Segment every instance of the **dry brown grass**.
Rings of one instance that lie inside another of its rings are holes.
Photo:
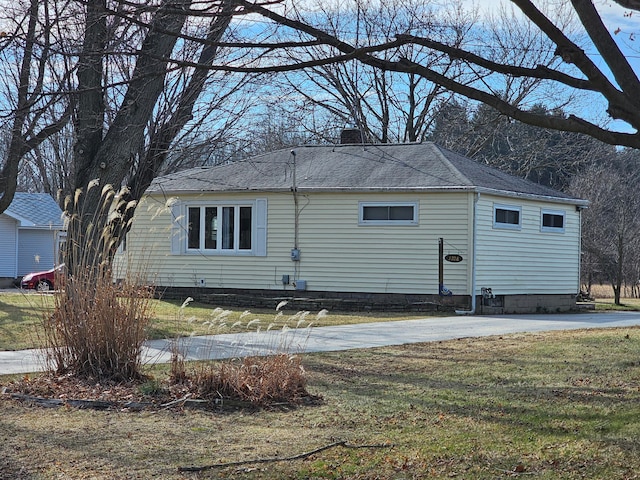
[[[124,381],[141,377],[141,351],[146,337],[145,330],[150,321],[150,303],[153,293],[150,289],[132,284],[114,285],[108,271],[91,270],[87,267],[63,283],[63,290],[55,294],[53,313],[46,313],[43,319],[44,345],[47,349],[47,362],[51,370],[59,374],[71,373],[75,375]]]
[[[593,285],[591,289],[591,296],[597,299],[606,299],[613,298],[614,296],[612,287],[609,285]]]
[[[180,392],[212,401],[230,399],[257,407],[263,407],[280,403],[293,405],[311,397],[306,390],[306,376],[299,356],[294,354],[293,338],[286,342],[275,328],[279,327],[285,330],[291,330],[290,325],[296,328],[295,332],[308,332],[310,311],[302,311],[286,318],[281,309],[288,303],[283,301],[276,308],[273,320],[265,330],[272,333],[261,355],[246,357],[240,353],[242,346],[237,354],[226,360],[210,362],[189,363],[185,361],[184,342],[174,341],[172,347],[172,360],[170,365],[169,384],[173,394]],[[216,314],[205,321],[214,329],[228,328],[228,320],[233,312],[216,308]],[[232,324],[232,328],[260,329],[260,320],[252,319],[248,311]],[[192,299],[188,298],[181,304],[179,317],[183,316]],[[326,310],[317,314],[316,319],[326,315]],[[207,348],[216,349],[215,341]],[[250,319],[245,323],[242,318]]]
[[[609,285],[602,284],[598,285],[593,285],[591,288],[591,294],[596,300],[600,300],[613,299],[614,295],[613,288]],[[634,293],[634,289],[629,286],[622,288],[621,297],[623,299],[635,299]]]
[[[0,477],[37,480],[70,479],[120,480],[159,478],[169,480],[213,479],[410,479],[414,478],[491,480],[502,478],[579,479],[633,479],[640,470],[640,361],[640,328],[624,329],[523,334],[355,351],[308,355],[303,358],[310,392],[323,395],[323,404],[289,409],[246,411],[155,410],[136,413],[114,410],[99,412],[71,408],[43,409],[0,399]],[[339,440],[354,444],[394,444],[393,448],[351,450],[333,449],[300,461],[248,465],[216,469],[197,475],[178,472],[178,467],[295,455]]]
[[[171,378],[177,380],[171,384],[172,388],[181,388],[200,398],[211,400],[220,400],[231,399],[260,407],[271,406],[279,404],[295,405],[310,397],[306,389],[307,378],[299,356],[283,353],[275,355],[260,357],[249,357],[242,359],[233,359],[220,362],[208,362],[181,370],[172,366]]]
[[[56,283],[60,287],[54,295],[53,312],[46,312],[43,317],[43,345],[46,349],[48,367],[57,374],[71,374],[76,376],[121,381],[141,378],[141,353],[151,315],[150,307],[153,291],[146,287],[141,287],[135,278],[118,285],[112,281],[111,262],[118,240],[109,221],[104,224],[104,217],[114,221],[128,208],[133,205],[124,201],[124,191],[117,193],[109,186],[105,186],[101,193],[101,205],[97,212],[83,212],[81,199],[86,193],[79,189],[73,198],[66,198],[66,210],[73,212],[68,223],[68,240],[64,253],[67,272],[58,276]],[[91,218],[92,222],[85,224],[85,218]],[[92,181],[86,192],[92,188]]]

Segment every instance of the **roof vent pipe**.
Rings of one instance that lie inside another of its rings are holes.
[[[362,132],[359,129],[355,128],[346,128],[341,131],[340,144],[364,144]]]

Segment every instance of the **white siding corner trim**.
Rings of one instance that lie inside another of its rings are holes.
[[[18,252],[17,222],[12,218],[4,214],[0,214],[0,277],[4,277],[17,278],[17,250]]]

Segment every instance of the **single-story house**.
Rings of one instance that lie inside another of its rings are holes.
[[[127,252],[119,254],[117,276],[140,272],[162,290],[196,298],[233,298],[308,299],[320,308],[424,308],[444,305],[462,311],[495,312],[558,311],[574,308],[580,277],[580,213],[588,202],[491,168],[429,142],[407,144],[306,146],[275,152],[224,165],[194,168],[155,179],[137,208],[127,242]]]
[[[60,247],[65,237],[65,228],[62,210],[50,195],[42,193],[29,193],[17,192],[11,204],[0,216],[0,285],[11,286],[19,278],[30,272],[49,270],[59,263],[59,257]]]

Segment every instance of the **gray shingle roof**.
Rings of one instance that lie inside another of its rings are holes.
[[[62,228],[64,223],[62,215],[62,211],[56,202],[50,195],[43,193],[30,193],[16,192],[12,202],[5,212],[6,214],[23,222],[23,226],[47,227]]]
[[[293,150],[282,150],[225,165],[195,168],[157,178],[148,189],[149,194],[163,192],[168,194],[213,191],[241,192],[246,191],[283,191],[291,189],[294,179],[299,191],[311,190],[320,191],[364,191],[375,190],[398,191],[435,190],[463,190],[490,191],[557,198],[572,201],[579,201],[563,193],[505,173],[450,151],[430,142],[407,144],[313,146],[298,147]]]

